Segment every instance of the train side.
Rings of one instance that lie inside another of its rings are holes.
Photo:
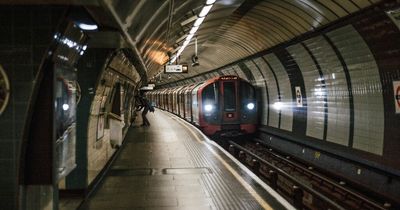
[[[147,97],[159,108],[173,113],[191,123],[197,126],[207,135],[232,135],[251,134],[256,131],[257,121],[257,117],[256,96],[254,87],[244,80],[236,76],[219,76],[200,83],[183,86],[168,88],[152,91],[147,93]]]

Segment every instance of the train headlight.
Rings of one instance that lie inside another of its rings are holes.
[[[247,105],[247,109],[252,110],[254,109],[255,105],[254,103],[248,103]]]
[[[211,104],[207,104],[204,106],[204,110],[207,112],[211,112],[213,110],[213,106]]]
[[[63,110],[66,111],[69,109],[69,105],[67,104],[63,104],[62,107]]]

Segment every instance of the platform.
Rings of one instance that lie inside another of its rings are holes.
[[[151,126],[147,127],[136,126],[131,128],[116,160],[112,165],[98,188],[80,209],[114,209],[189,210],[218,209],[290,209],[295,209],[239,163],[233,159],[216,144],[208,139],[193,126],[174,115],[157,109],[155,113],[149,113],[148,116]],[[140,116],[136,125],[141,123]]]

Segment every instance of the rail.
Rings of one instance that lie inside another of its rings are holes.
[[[302,209],[303,190],[307,191],[307,192],[326,203],[332,208],[340,210],[344,210],[345,208],[338,204],[334,201],[310,187],[305,184],[300,180],[292,176],[286,172],[272,164],[266,161],[257,155],[248,150],[240,145],[232,141],[229,141],[229,144],[246,153],[251,156],[251,157],[273,169],[273,171],[270,171],[270,174],[275,174],[271,180],[271,184],[273,188],[277,189],[277,181],[278,176],[281,176],[293,183],[294,200],[293,202],[296,208]]]
[[[365,203],[377,209],[381,210],[385,210],[387,209],[369,200],[360,194],[356,192],[354,192],[331,180],[330,180],[323,176],[311,170],[308,170],[304,167],[299,164],[285,158],[279,155],[272,153],[269,154],[271,155],[278,159],[282,161],[284,161],[292,165],[305,171],[312,176],[317,178],[323,181],[324,182],[328,183],[335,187],[337,189],[339,189],[347,193],[352,195],[364,203]],[[253,140],[256,142],[261,143],[259,144],[264,144],[262,141],[258,140]]]

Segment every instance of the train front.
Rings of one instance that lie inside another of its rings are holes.
[[[205,86],[204,87],[201,92],[201,100],[202,114],[200,125],[202,128],[204,133],[208,135],[212,135],[216,134],[224,136],[235,136],[245,134],[251,134],[255,132],[257,123],[257,112],[255,90],[252,85],[236,76],[222,76]]]

